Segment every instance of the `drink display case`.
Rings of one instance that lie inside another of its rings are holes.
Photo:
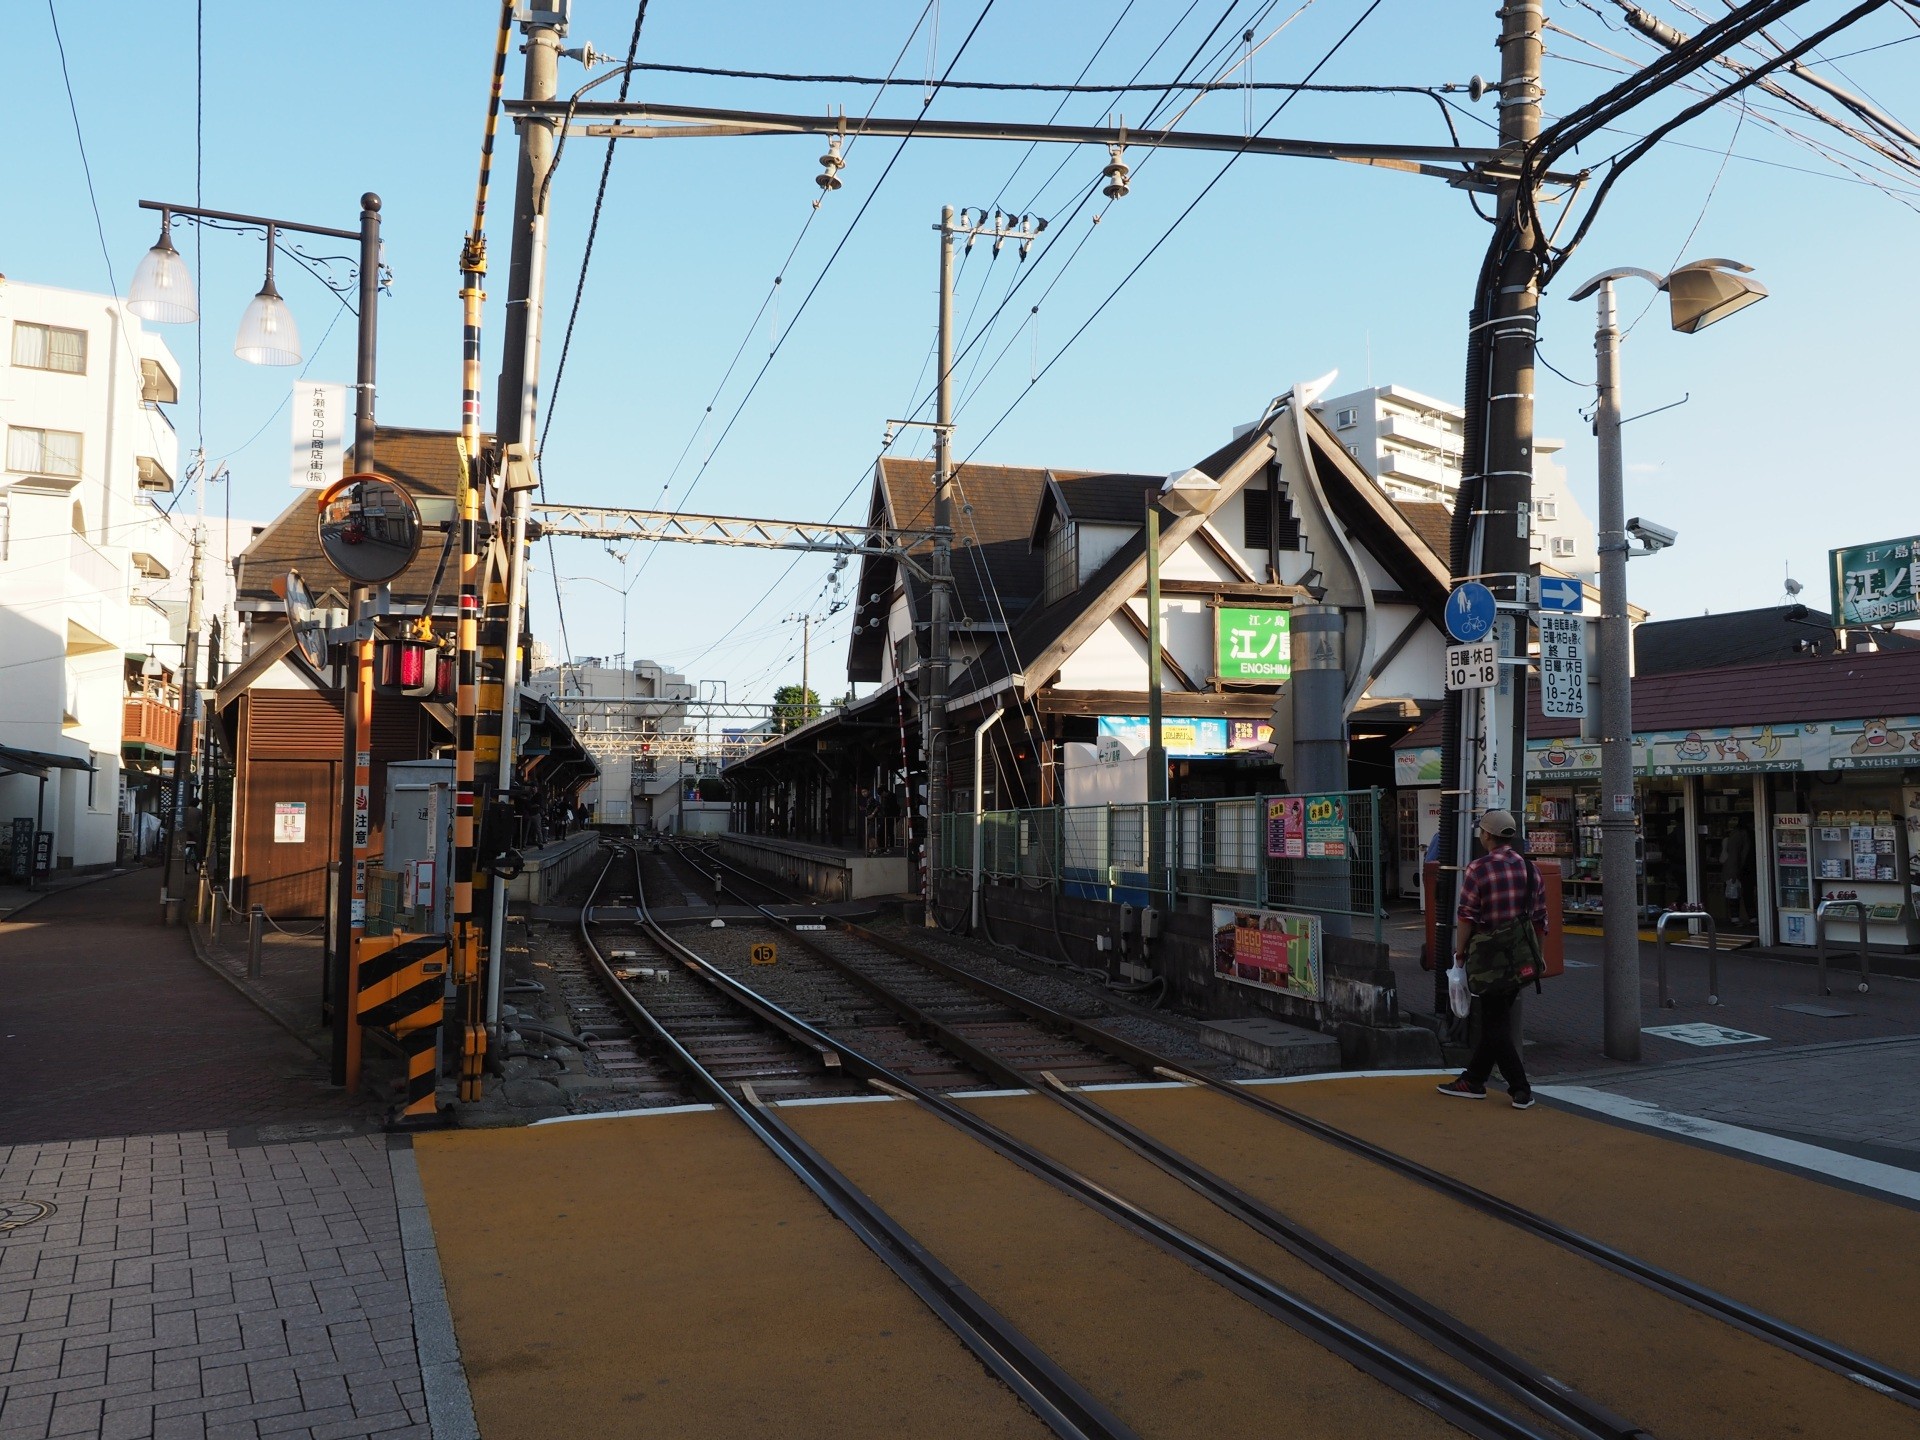
[[[1809,813],[1783,813],[1774,815],[1773,833],[1774,892],[1778,910],[1780,943],[1811,946],[1815,943],[1810,832],[1812,817]]]

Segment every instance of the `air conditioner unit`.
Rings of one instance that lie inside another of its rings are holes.
[[[1554,536],[1551,543],[1553,555],[1557,557],[1572,557],[1576,552],[1576,542],[1572,537],[1562,536]]]

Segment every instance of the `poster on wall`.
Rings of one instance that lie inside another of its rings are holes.
[[[1347,821],[1347,798],[1342,795],[1312,795],[1303,797],[1305,857],[1312,859],[1344,859],[1349,857],[1349,831]]]
[[[1305,857],[1304,801],[1302,797],[1271,797],[1267,802],[1267,834],[1266,853],[1269,858],[1296,859]]]
[[[1211,911],[1214,934],[1213,965],[1215,975],[1230,981],[1308,999],[1321,998],[1321,920],[1311,915],[1214,906]]]
[[[306,841],[307,802],[276,802],[274,806],[273,825],[273,838],[275,844],[302,844]]]
[[[1442,752],[1438,745],[1401,749],[1394,751],[1395,785],[1401,787],[1413,787],[1440,783],[1442,772]]]

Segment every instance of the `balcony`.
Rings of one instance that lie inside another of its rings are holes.
[[[1457,459],[1463,448],[1464,438],[1462,429],[1446,425],[1437,420],[1389,412],[1381,416],[1378,431],[1381,438],[1395,440],[1424,450],[1444,453]]]
[[[129,696],[124,703],[122,748],[127,751],[142,747],[170,753],[176,746],[180,713],[177,701],[172,701],[156,687],[153,693]]]

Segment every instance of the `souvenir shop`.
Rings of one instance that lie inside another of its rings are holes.
[[[1646,926],[1662,911],[1697,901],[1712,914],[1722,934],[1756,938],[1762,945],[1813,946],[1815,908],[1824,899],[1858,900],[1866,907],[1872,946],[1920,951],[1920,873],[1912,858],[1920,843],[1920,651],[1844,654],[1783,663],[1640,677],[1634,684],[1634,767],[1638,828],[1637,899]],[[1563,732],[1576,723],[1535,716],[1540,733],[1529,742],[1525,825],[1532,853],[1561,861],[1564,917],[1568,925],[1597,926],[1601,908],[1599,745]],[[1397,746],[1402,859],[1416,859],[1439,809],[1437,735],[1416,731]],[[1829,919],[1830,935],[1845,942],[1857,935],[1850,921]]]

